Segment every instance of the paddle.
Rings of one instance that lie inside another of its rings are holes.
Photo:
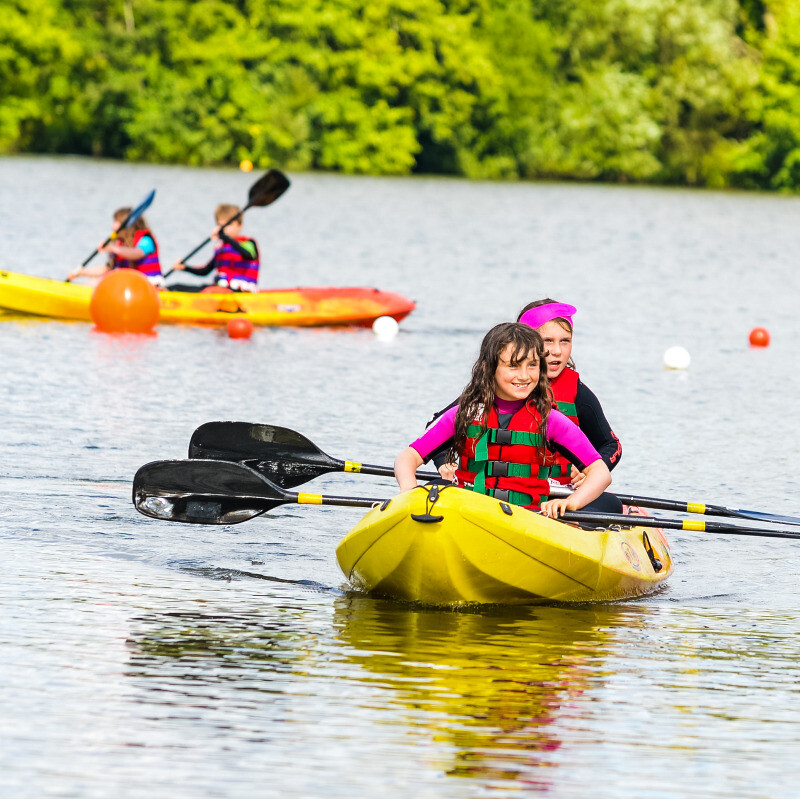
[[[288,179],[281,171],[274,169],[269,169],[250,189],[247,204],[237,213],[220,226],[219,232],[223,231],[228,225],[240,218],[245,211],[254,206],[263,207],[269,205],[279,198],[291,186]],[[211,241],[210,235],[189,253],[181,259],[181,263],[185,263],[207,244]],[[169,276],[174,270],[169,270],[164,273],[164,277]]]
[[[289,488],[302,484],[316,477],[333,472],[349,472],[394,477],[394,472],[392,468],[335,459],[325,453],[303,435],[293,430],[274,425],[239,422],[209,422],[198,427],[192,435],[189,447],[189,458],[244,462],[281,487]],[[417,472],[418,477],[424,480],[443,480],[437,472]]]
[[[130,212],[120,225],[117,231],[113,231],[101,246],[94,251],[82,262],[81,266],[85,268],[101,248],[107,245],[118,237],[118,233],[132,224],[138,219],[151,204],[155,196],[155,188],[145,197],[141,203]]]
[[[708,522],[697,520],[675,520],[653,517],[643,517],[620,514],[602,514],[576,511],[578,512],[565,512],[560,519],[566,522],[572,522],[605,526],[618,525],[625,527],[638,526],[724,534],[728,533],[746,535],[781,538],[800,539],[800,532],[790,531],[774,531],[757,528],[743,527],[725,523]]]
[[[284,504],[328,505],[369,508],[391,502],[391,498],[342,497],[290,492],[277,485],[260,473],[244,464],[226,461],[190,459],[152,462],[141,467],[135,475],[133,485],[133,503],[141,513],[156,519],[197,524],[236,524],[253,518]],[[691,520],[672,520],[659,518],[583,512],[568,512],[562,517],[563,521],[602,526],[617,525],[624,527],[652,527],[716,533],[800,539],[800,532],[772,531],[726,524]]]
[[[286,503],[331,505],[368,508],[385,501],[381,499],[323,496],[316,494],[288,492],[245,464],[213,460],[174,460],[152,462],[141,467],[135,475],[133,485],[133,503],[141,513],[156,519],[199,524],[236,524],[253,518]]]
[[[796,517],[742,509],[732,509],[722,506],[686,501],[677,501],[666,499],[627,495],[614,492],[623,504],[650,508],[696,514],[751,519],[771,523],[795,525],[800,525],[800,517]]]
[[[394,473],[392,468],[335,459],[325,453],[303,435],[290,429],[274,425],[224,421],[206,423],[195,430],[190,440],[189,457],[245,462],[284,488],[294,487],[321,475],[332,472],[355,472],[392,477]],[[623,504],[679,512],[751,519],[772,523],[800,525],[800,518],[698,503],[615,493]],[[572,493],[567,488],[552,487],[550,497],[564,497]],[[437,473],[420,471],[416,474],[423,480],[442,480]]]

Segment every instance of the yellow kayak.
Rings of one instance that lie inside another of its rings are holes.
[[[631,529],[584,530],[458,487],[423,487],[404,493],[369,511],[337,547],[337,560],[347,579],[357,588],[400,600],[435,605],[478,603],[522,604],[549,601],[575,602],[619,600],[649,594],[661,586],[673,571],[668,542],[658,528],[635,527],[636,510],[631,517]]]
[[[195,293],[159,291],[160,321],[169,323],[224,324],[233,317],[245,317],[255,325],[288,326],[371,325],[379,316],[391,316],[399,322],[415,308],[415,303],[399,294],[361,287],[298,287],[298,288],[263,290],[256,293],[204,292]],[[90,304],[92,287],[0,270],[0,310],[57,318],[90,321]]]

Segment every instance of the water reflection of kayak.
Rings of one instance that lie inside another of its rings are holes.
[[[547,790],[555,774],[548,769],[564,734],[563,720],[573,715],[582,695],[604,683],[604,662],[615,636],[609,632],[625,618],[620,607],[606,606],[520,608],[505,606],[482,607],[478,613],[411,606],[353,594],[335,601],[333,620],[342,655],[359,670],[349,675],[362,686],[351,694],[373,718],[382,714],[393,726],[411,729],[430,766],[451,778],[490,781],[496,792],[508,782],[506,796],[519,793],[520,788]]]
[[[345,575],[357,588],[405,601],[437,605],[468,603],[494,603],[515,604],[548,601],[576,602],[617,600],[649,594],[661,586],[673,571],[668,543],[659,529],[634,526],[621,529],[583,530],[473,492],[450,487],[438,492],[432,504],[428,487],[420,487],[371,510],[339,544],[336,556]]]
[[[299,287],[287,289],[272,289],[251,293],[209,292],[159,292],[161,323],[225,324],[233,316],[247,317],[255,325],[289,326],[369,325],[379,316],[390,316],[399,321],[415,308],[414,302],[398,294],[365,287]],[[47,317],[90,321],[91,287],[3,271],[0,275],[0,309]]]

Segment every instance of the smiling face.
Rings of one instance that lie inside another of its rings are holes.
[[[558,322],[554,320],[544,324],[537,329],[543,340],[546,352],[547,375],[550,380],[554,380],[563,371],[570,359],[572,347],[573,334]]]
[[[539,361],[534,352],[530,351],[525,358],[518,361],[513,360],[515,346],[509,343],[500,353],[495,374],[495,391],[498,398],[508,401],[514,401],[526,399],[539,381]]]

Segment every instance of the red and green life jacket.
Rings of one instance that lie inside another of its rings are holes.
[[[134,238],[132,247],[137,247],[140,240],[145,236],[149,236],[153,242],[154,246],[154,252],[146,255],[141,260],[132,260],[120,258],[115,255],[113,258],[113,268],[128,268],[137,270],[143,273],[149,279],[162,276],[158,252],[158,246],[154,236],[148,229],[142,229],[134,232]]]
[[[567,366],[556,379],[550,382],[554,401],[554,407],[569,418],[572,422],[578,425],[578,417],[575,403],[579,378],[579,374]],[[548,453],[547,462],[550,466],[550,476],[561,484],[570,484],[571,463],[559,453]]]
[[[539,429],[541,417],[534,407],[524,406],[512,416],[506,429],[500,428],[496,410],[493,406],[488,415],[486,431],[481,433],[480,421],[474,421],[468,428],[466,445],[455,474],[459,485],[476,492],[494,497],[500,500],[537,510],[542,502],[548,498],[550,469],[544,462],[547,456]]]
[[[245,258],[240,252],[225,242],[215,253],[215,265],[218,273],[217,282],[227,286],[233,281],[251,284],[255,290],[258,282],[259,270],[259,258],[258,249],[255,241],[247,237],[237,236],[235,240],[243,244],[251,242],[256,256],[251,259]]]

